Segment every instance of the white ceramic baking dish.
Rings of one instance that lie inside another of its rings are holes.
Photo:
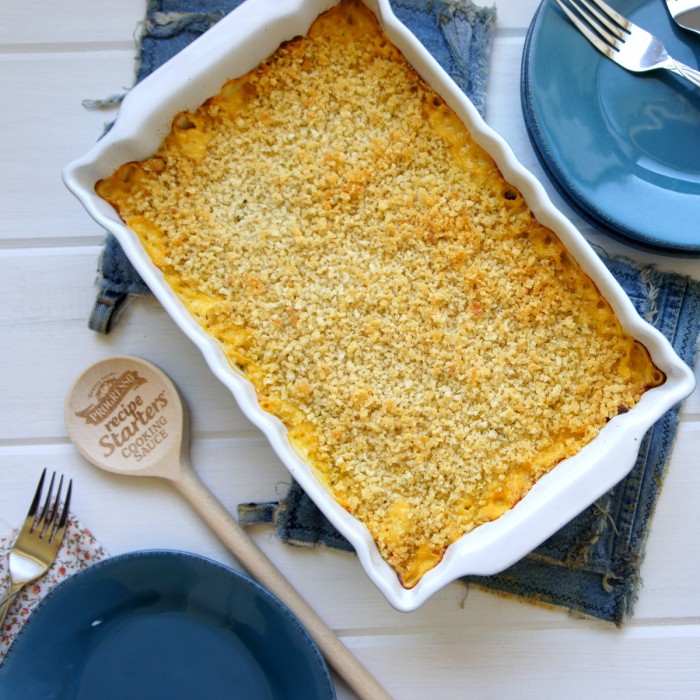
[[[217,343],[195,322],[165,282],[136,237],[122,222],[113,209],[94,193],[94,185],[124,162],[143,159],[156,150],[178,111],[193,109],[219,90],[225,80],[246,73],[275,51],[281,42],[303,34],[318,15],[336,3],[332,0],[249,0],[136,87],[126,97],[115,125],[86,155],[66,167],[63,180],[97,222],[115,235],[132,262],[172,318],[200,349],[214,374],[230,389],[244,412],[265,434],[278,456],[323,512],[354,546],[366,573],[396,609],[411,612],[448,583],[463,575],[497,573],[520,559],[622,479],[633,467],[643,434],[661,415],[692,392],[695,378],[664,337],[638,316],[631,302],[579,232],[552,204],[540,183],[521,166],[505,141],[490,129],[458,87],[419,42],[394,16],[387,0],[366,0],[388,36],[424,78],[460,116],[476,140],[495,160],[507,180],[520,190],[540,223],[554,230],[611,304],[627,331],[646,345],[655,363],[668,376],[665,384],[646,393],[636,408],[611,420],[594,441],[540,480],[520,503],[500,518],[467,534],[449,548],[443,560],[411,590],[403,589],[394,571],[380,556],[366,528],[335,502],[290,445],[284,425],[260,408],[252,385],[232,368]]]

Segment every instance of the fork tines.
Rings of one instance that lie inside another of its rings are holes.
[[[41,499],[47,471],[44,468],[26,519],[31,522],[30,529],[32,533],[36,528],[42,527],[39,535],[42,539],[48,535],[48,542],[52,541],[58,530],[65,528],[69,511],[72,489],[72,479],[69,481],[61,513],[57,518],[61,501],[61,496],[64,478],[61,474],[55,498],[52,502],[56,472],[52,473],[46,497],[43,506],[39,509]]]
[[[618,50],[618,41],[624,41],[627,35],[629,23],[626,19],[602,0],[592,0],[592,3],[587,0],[556,0],[558,4],[575,26],[600,50],[604,52],[609,49]],[[601,39],[605,42],[606,46],[601,43]]]

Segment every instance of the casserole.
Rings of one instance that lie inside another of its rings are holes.
[[[422,77],[458,115],[478,144],[492,156],[509,184],[521,194],[540,223],[557,233],[569,254],[590,278],[619,319],[625,331],[647,348],[654,363],[666,378],[663,384],[645,393],[633,409],[612,419],[596,439],[537,482],[519,504],[491,522],[482,525],[451,544],[440,561],[410,587],[403,586],[376,547],[366,528],[346,511],[315,476],[309,464],[291,445],[286,427],[262,408],[254,388],[236,373],[216,342],[189,316],[175,292],[152,263],[135,234],[123,225],[113,209],[94,196],[95,183],[107,178],[125,162],[144,160],[156,151],[177,113],[191,113],[231,78],[245,74],[273,52],[283,42],[305,33],[313,20],[327,7],[327,3],[291,3],[276,7],[272,15],[263,13],[257,3],[249,2],[233,13],[235,20],[224,20],[196,43],[136,88],[129,96],[113,129],[86,158],[66,168],[66,181],[93,216],[115,234],[145,280],[176,321],[204,353],[215,374],[230,387],[246,414],[262,429],[292,474],[355,548],[368,574],[397,608],[411,611],[447,582],[460,575],[495,573],[517,560],[624,476],[634,463],[635,446],[644,430],[674,403],[692,390],[692,374],[677,358],[663,338],[636,316],[629,302],[580,235],[552,208],[538,183],[519,166],[505,144],[485,126],[456,87],[408,32],[393,18],[387,5],[370,6],[377,14],[388,39],[398,47]],[[182,122],[178,128],[190,130],[195,119]],[[186,60],[190,76],[184,69]]]

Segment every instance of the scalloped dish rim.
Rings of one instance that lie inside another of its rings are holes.
[[[283,423],[260,408],[253,386],[231,366],[219,346],[188,313],[150,259],[135,234],[126,228],[114,210],[94,192],[94,184],[124,162],[141,159],[155,151],[178,111],[196,107],[218,90],[225,80],[246,73],[275,51],[281,42],[304,33],[319,14],[335,4],[334,0],[281,0],[275,3],[248,0],[139,84],[126,96],[114,126],[87,154],[67,165],[62,174],[66,185],[95,221],[116,237],[133,264],[173,320],[202,353],[212,372],[233,394],[244,414],[262,431],[286,468],[334,525],[351,542],[368,577],[397,611],[414,611],[439,590],[461,576],[497,574],[526,555],[627,475],[634,465],[642,437],[655,421],[694,390],[695,380],[691,369],[679,358],[666,338],[638,315],[628,297],[581,234],[553,205],[540,182],[520,164],[507,143],[485,123],[468,99],[424,47],[394,15],[387,0],[363,0],[378,18],[385,33],[424,79],[460,117],[477,142],[494,158],[505,179],[519,189],[539,223],[553,230],[610,303],[626,331],[646,346],[655,364],[668,376],[664,384],[647,392],[632,410],[611,420],[591,443],[540,479],[516,506],[493,522],[481,525],[452,544],[439,564],[410,589],[403,588],[394,570],[383,560],[366,527],[342,508],[293,449]]]

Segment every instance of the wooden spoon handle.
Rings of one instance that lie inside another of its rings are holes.
[[[178,489],[212,530],[235,556],[248,573],[284,603],[297,617],[314,639],[326,659],[359,697],[374,700],[390,699],[390,697],[369,672],[348,649],[315,611],[307,603],[199,478],[191,468],[183,468],[174,482]]]

